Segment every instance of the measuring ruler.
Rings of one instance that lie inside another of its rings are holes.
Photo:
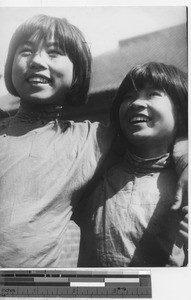
[[[0,297],[65,297],[70,298],[77,297],[116,298],[151,298],[151,275],[149,270],[135,270],[131,271],[114,269],[102,270],[104,269],[93,269],[89,270],[83,269],[47,270],[42,270],[38,269],[34,270],[27,270],[23,269],[21,270],[0,270]]]

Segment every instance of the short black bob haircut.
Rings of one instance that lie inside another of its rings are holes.
[[[45,40],[53,36],[59,44],[59,46],[73,63],[73,79],[67,101],[70,105],[78,105],[86,103],[89,88],[91,73],[91,67],[92,57],[88,46],[83,35],[79,29],[70,23],[64,18],[60,18],[43,15],[36,15],[24,22],[18,27],[13,35],[9,46],[4,75],[6,87],[11,94],[15,96],[19,96],[12,82],[12,67],[15,53],[20,44],[26,42],[30,39],[36,41]]]
[[[110,120],[113,125],[117,129],[118,133],[123,135],[120,125],[119,114],[119,110],[122,103],[125,99],[126,94],[136,91],[138,92],[144,88],[146,84],[150,85],[154,88],[164,91],[171,99],[175,105],[175,107],[177,110],[180,121],[178,125],[177,132],[177,136],[188,136],[188,91],[187,74],[182,71],[176,67],[172,65],[168,65],[163,63],[154,62],[150,62],[142,65],[138,65],[134,67],[129,71],[124,79],[121,84],[114,98],[110,112]]]

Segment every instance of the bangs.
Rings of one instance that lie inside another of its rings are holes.
[[[18,44],[20,43],[24,43],[28,41],[37,42],[37,43],[43,40],[43,41],[47,42],[51,39],[53,39],[63,51],[63,52],[69,56],[70,56],[71,50],[73,48],[75,48],[74,43],[75,45],[73,33],[70,28],[71,24],[69,25],[66,19],[62,19],[62,23],[58,19],[51,17],[47,18],[46,16],[42,15],[35,17],[27,22],[27,20],[19,29],[19,33],[16,39]]]
[[[145,85],[148,85],[155,89],[158,89],[166,92],[169,88],[169,86],[172,82],[171,81],[167,70],[164,70],[164,66],[159,65],[150,63],[149,65],[138,66],[132,69],[126,79],[127,88],[128,92],[137,91],[144,89]]]

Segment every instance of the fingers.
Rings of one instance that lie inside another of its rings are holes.
[[[184,206],[182,209],[182,211],[184,214],[188,214],[188,206]],[[188,215],[185,216],[188,218]]]
[[[182,205],[183,191],[182,186],[179,186],[176,192],[175,201],[171,208],[174,210],[178,210],[181,206]]]
[[[184,185],[178,185],[178,186],[175,197],[175,201],[172,206],[171,209],[173,210],[177,210],[182,206],[186,207],[186,206],[188,203],[188,194],[187,187],[188,189],[187,183],[186,181]]]
[[[187,246],[188,242],[188,206],[186,206],[182,208],[182,213],[184,214],[184,218],[183,219],[180,223],[179,228],[179,234],[181,238]]]
[[[178,229],[182,232],[185,232],[185,234],[188,234],[188,223],[184,222],[186,221],[181,221],[180,224],[180,229]]]
[[[172,209],[175,210],[179,209],[182,206],[184,206],[188,204],[188,168],[186,167],[183,171],[178,181],[176,194],[175,197],[175,201],[173,205],[172,204]]]
[[[184,243],[186,246],[188,243],[188,232],[186,232],[183,230],[179,230],[179,235],[181,239]]]

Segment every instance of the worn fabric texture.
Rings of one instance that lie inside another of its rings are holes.
[[[98,123],[91,123],[87,121],[80,123],[75,123],[71,121],[54,120],[49,122],[35,119],[18,113],[15,117],[5,119],[0,122],[0,267],[5,268],[66,267],[61,262],[61,254],[63,246],[65,230],[84,188],[101,164],[110,147],[113,136],[111,129]]]
[[[78,266],[83,267],[152,267],[175,266],[182,266],[184,261],[184,256],[183,245],[178,236],[178,228],[180,220],[179,212],[169,210],[174,201],[177,179],[174,167],[168,154],[154,159],[142,159],[134,155],[127,152],[124,161],[115,166],[105,173],[93,193],[89,195],[89,199],[82,200],[79,208],[74,217],[81,228],[81,240]]]

